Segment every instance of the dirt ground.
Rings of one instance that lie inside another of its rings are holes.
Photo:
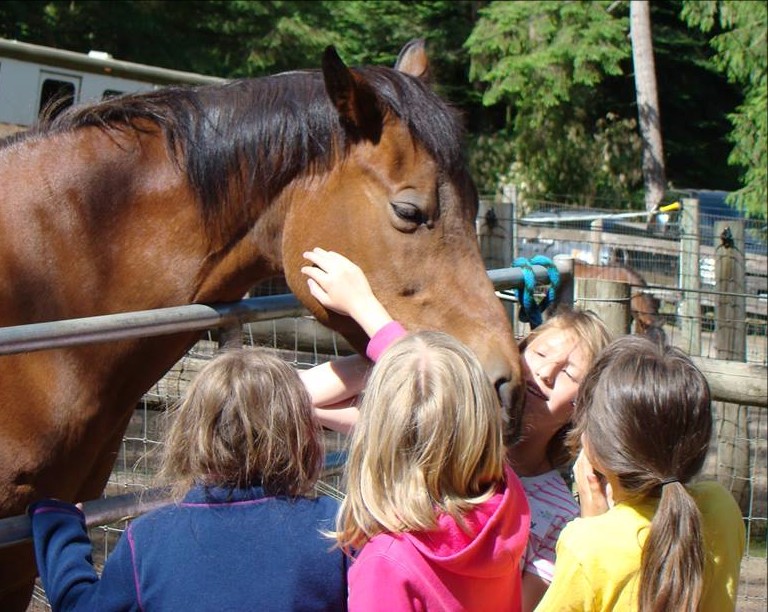
[[[738,612],[765,612],[768,607],[768,563],[766,558],[748,557],[743,560],[741,572],[737,606]]]

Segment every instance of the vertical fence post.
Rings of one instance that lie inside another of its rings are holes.
[[[509,205],[509,223],[508,234],[511,240],[511,259],[506,265],[508,265],[518,257],[518,241],[517,237],[518,219],[517,190],[515,184],[505,184],[502,191],[503,201]]]
[[[601,265],[600,256],[603,239],[603,219],[599,218],[592,221],[590,225],[591,234],[590,235],[591,244],[592,264],[597,265]]]
[[[505,254],[510,258],[501,264],[503,266],[511,266],[518,256],[519,250],[518,245],[517,232],[517,190],[514,184],[507,183],[503,185],[501,195],[503,210],[507,211],[505,233],[508,241],[505,245]],[[510,300],[503,303],[509,319],[513,326],[513,334],[518,335],[519,328],[519,324],[517,320],[515,305]]]
[[[504,208],[503,204],[493,200],[485,199],[479,199],[478,215],[476,219],[476,231],[482,256],[486,269],[500,268],[508,266],[511,262],[506,258],[510,255],[507,250],[509,243],[504,221]]]
[[[560,273],[560,286],[558,292],[558,303],[566,305],[572,308],[574,305],[575,291],[574,268],[574,257],[564,254],[554,255],[554,261]]]
[[[681,232],[679,274],[679,284],[682,294],[682,300],[679,307],[681,334],[683,346],[691,356],[701,356],[701,334],[700,283],[700,265],[699,260],[700,244],[699,221],[699,201],[695,199],[683,199],[680,215],[680,228]]]
[[[739,219],[715,222],[715,230],[716,320],[715,342],[717,358],[730,361],[746,362],[746,280],[744,248],[744,222]],[[746,406],[725,402],[714,402],[717,418],[717,477],[721,484],[730,490],[743,510],[748,510],[750,483],[750,467],[749,462],[750,450]]]
[[[734,219],[727,221],[719,221],[715,223],[715,268],[717,297],[716,304],[716,345],[718,358],[736,361],[745,361],[746,353],[746,278],[744,248],[744,220]],[[732,245],[724,240],[719,243],[717,239],[729,231]]]
[[[576,289],[575,306],[581,309],[588,309],[594,311],[604,322],[613,335],[617,336],[630,333],[630,311],[631,287],[628,283],[587,278],[577,278],[575,284]]]

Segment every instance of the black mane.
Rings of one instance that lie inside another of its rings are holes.
[[[241,218],[246,212],[242,204],[253,198],[265,203],[297,176],[326,170],[339,152],[347,152],[351,141],[325,91],[322,74],[318,71],[304,71],[193,88],[170,87],[147,93],[130,94],[91,104],[72,107],[49,122],[44,121],[25,135],[7,140],[17,142],[28,137],[65,132],[88,126],[96,126],[104,129],[147,130],[147,121],[161,129],[174,160],[185,172],[201,204],[206,222],[217,226],[229,208]],[[415,140],[421,143],[449,176],[463,166],[462,130],[458,115],[421,81],[390,68],[364,67],[356,69],[375,88],[382,111],[391,111],[407,124]]]

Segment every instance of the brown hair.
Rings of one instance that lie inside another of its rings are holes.
[[[587,371],[594,360],[604,347],[608,345],[612,339],[611,333],[601,318],[594,312],[590,310],[579,310],[561,306],[556,312],[542,324],[529,333],[519,344],[519,349],[522,355],[528,345],[541,335],[554,331],[560,333],[569,333],[573,335],[581,347],[586,359],[585,367]],[[572,427],[572,421],[569,421],[554,434],[547,445],[546,454],[548,460],[553,468],[562,468],[571,462],[571,454],[567,444],[567,437]]]
[[[267,494],[293,496],[310,494],[320,474],[323,456],[322,440],[319,426],[315,420],[310,398],[295,369],[277,356],[263,349],[244,348],[221,353],[204,366],[190,385],[184,398],[169,414],[170,426],[166,436],[159,477],[173,484],[174,493],[179,497],[195,484],[231,487],[261,485]]]
[[[642,337],[625,335],[609,345],[600,355],[579,389],[574,417],[575,425],[569,437],[570,446],[576,448],[583,433],[593,459],[607,472],[615,474],[624,490],[635,499],[651,496],[661,497],[642,551],[639,590],[639,610],[644,611],[697,611],[702,596],[705,566],[705,555],[701,533],[702,519],[695,501],[684,486],[701,470],[709,447],[712,430],[710,391],[706,380],[687,355],[677,348],[660,345]]]

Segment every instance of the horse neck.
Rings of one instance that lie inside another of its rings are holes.
[[[237,300],[260,281],[283,273],[284,268],[283,253],[283,237],[285,220],[297,191],[296,184],[290,184],[278,197],[271,200],[249,203],[259,211],[252,225],[242,227],[233,235],[213,245],[203,261],[197,277],[197,284],[191,301],[198,302]]]

